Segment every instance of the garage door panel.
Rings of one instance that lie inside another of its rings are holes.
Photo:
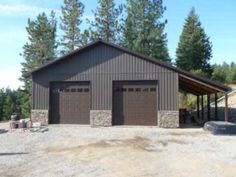
[[[141,81],[137,82],[115,82],[113,86],[113,124],[116,125],[157,125],[157,83],[152,81],[149,82],[145,81]]]
[[[52,84],[51,93],[51,116],[50,114],[51,123],[72,124],[89,124],[90,99],[90,87],[88,82],[84,83],[84,82],[80,83],[76,82],[77,83],[64,82],[62,83],[56,83]]]

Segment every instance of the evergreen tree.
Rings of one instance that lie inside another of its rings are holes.
[[[0,89],[0,121],[3,120],[3,113],[4,109],[3,108],[5,101],[5,94],[4,89]]]
[[[81,39],[81,32],[79,27],[82,22],[82,18],[81,20],[84,10],[84,5],[78,0],[64,0],[64,4],[61,8],[62,15],[61,18],[61,22],[60,27],[64,33],[61,40],[62,49],[61,53],[63,54],[68,53],[76,49],[77,48],[82,46]]]
[[[137,20],[136,15],[134,12],[137,8],[138,10],[138,5],[135,0],[128,0],[127,3],[127,5],[125,7],[127,17],[126,18],[123,25],[123,34],[122,45],[127,48],[134,50],[135,48],[135,41],[138,37],[138,29],[137,31],[138,26],[136,20]]]
[[[212,45],[209,39],[201,25],[201,23],[197,14],[196,13],[194,8],[192,8],[185,22],[178,46],[176,53],[177,58],[176,59],[176,65],[181,68],[188,71],[201,70],[209,76],[210,76],[212,71],[211,70],[210,60],[212,56]]]
[[[9,120],[11,115],[14,111],[14,105],[12,95],[12,91],[10,89],[6,89],[5,94],[5,98],[3,106],[3,114],[2,116],[3,120]]]
[[[17,112],[21,114],[20,106],[21,102],[21,92],[18,88],[18,90],[12,90],[8,88],[6,89],[1,88],[3,89],[0,89],[0,121],[3,120],[9,120],[13,112]]]
[[[126,9],[127,16],[124,22],[124,27],[123,38],[122,42],[123,46],[133,50],[144,54],[154,58],[169,62],[171,61],[168,53],[167,44],[167,36],[165,32],[164,34],[164,29],[167,22],[166,20],[162,21],[163,15],[166,8],[163,5],[162,0],[128,0],[127,4]]]
[[[22,67],[22,72],[27,72],[54,59],[56,56],[56,33],[56,25],[55,14],[53,11],[51,14],[51,19],[48,19],[48,18],[45,13],[40,14],[38,15],[36,20],[34,21],[33,22],[30,18],[28,21],[28,25],[26,28],[29,37],[28,38],[29,41],[23,46],[23,54],[22,54],[25,60],[26,61],[22,63],[23,69]]]
[[[119,19],[120,15],[122,12],[122,8],[121,4],[117,9],[114,0],[98,0],[98,6],[94,13],[94,21],[90,22],[91,27],[90,28],[92,41],[94,39],[100,38],[109,42],[118,43],[119,39],[119,35],[121,30],[121,27],[119,23]]]
[[[86,46],[90,41],[90,35],[91,37],[90,31],[86,29],[85,31],[84,29],[84,33],[83,31],[81,39],[81,44],[82,46]]]
[[[22,55],[25,60],[26,61],[22,63],[22,73],[28,72],[52,60],[56,57],[56,26],[55,13],[51,11],[50,19],[47,17],[45,13],[43,13],[38,15],[36,20],[33,20],[29,19],[28,21],[28,25],[26,29],[28,33],[28,41],[23,47],[23,53]],[[30,92],[31,80],[27,78],[20,78],[24,83],[24,93],[22,96],[21,108],[23,113],[24,118],[29,116],[30,108]]]

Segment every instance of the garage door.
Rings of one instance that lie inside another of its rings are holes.
[[[139,81],[134,82],[130,81],[131,82],[114,82],[113,85],[113,125],[157,125],[157,82],[151,81]]]
[[[77,83],[71,82],[64,82],[62,83],[55,83],[51,84],[50,117],[50,123],[56,124],[60,123],[61,124],[89,124],[90,100],[90,86],[88,82],[81,82]]]

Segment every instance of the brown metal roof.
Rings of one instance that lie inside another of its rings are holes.
[[[206,79],[200,77],[192,74],[193,73],[188,72],[173,66],[171,64],[163,62],[163,61],[155,59],[133,51],[126,48],[121,47],[115,44],[101,40],[97,40],[97,41],[91,43],[86,46],[76,50],[57,59],[52,61],[52,62],[46,64],[31,71],[23,74],[24,77],[28,77],[37,72],[52,65],[53,65],[65,60],[78,53],[80,53],[88,49],[96,46],[100,44],[104,44],[115,48],[123,51],[130,54],[158,65],[174,71],[178,73],[179,73],[180,83],[180,89],[187,91],[196,95],[207,94],[205,93],[225,92],[232,90],[228,87],[222,84]]]

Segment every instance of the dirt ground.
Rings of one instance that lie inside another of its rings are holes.
[[[98,128],[92,128],[84,126],[54,125],[49,126],[49,131],[42,133],[34,133],[27,131],[8,131],[8,123],[0,123],[0,177],[7,177],[83,177],[88,176],[101,177],[105,176],[112,177],[152,177],[231,177],[236,176],[236,136],[214,136],[205,132],[200,128],[176,129],[163,129],[152,127],[120,127]]]

